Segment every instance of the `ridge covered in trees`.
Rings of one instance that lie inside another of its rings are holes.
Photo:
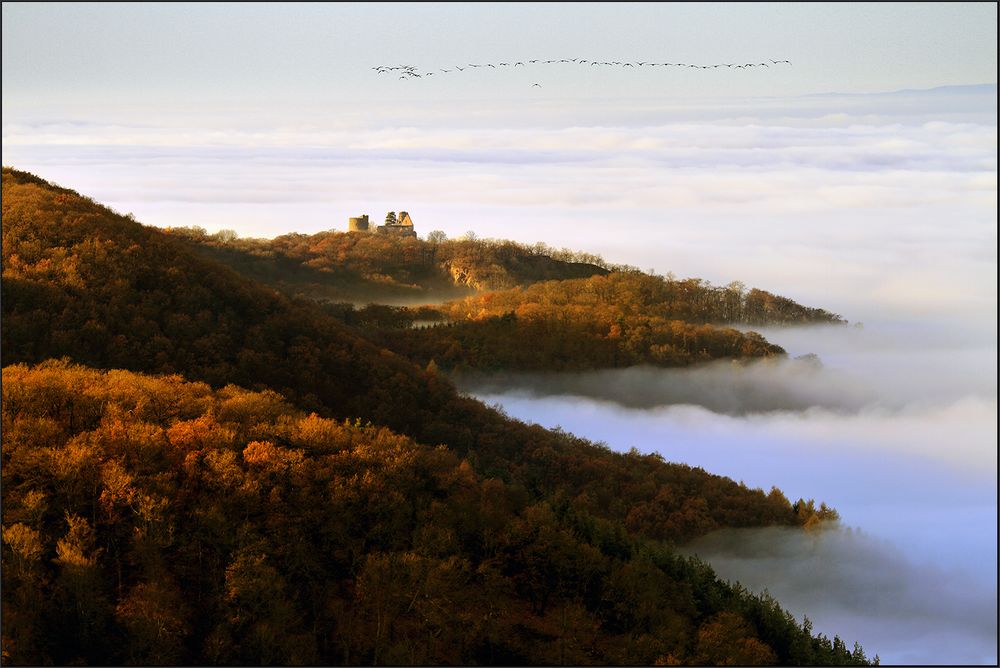
[[[780,355],[785,352],[753,332],[741,332],[729,327],[816,323],[844,323],[840,316],[735,282],[720,288],[698,279],[681,280],[646,274],[632,267],[609,264],[596,255],[502,241],[474,239],[446,240],[441,233],[430,233],[431,241],[376,234],[330,232],[282,235],[272,240],[241,239],[228,231],[210,235],[200,228],[173,228],[167,232],[186,242],[202,256],[217,259],[243,275],[265,283],[287,294],[321,301],[327,313],[362,329],[363,336],[425,367],[432,362],[440,370],[497,370],[569,371],[638,365],[683,366],[715,359]],[[415,320],[446,321],[447,326],[406,331]],[[413,303],[450,300],[438,306],[412,307]],[[377,301],[359,309],[354,304]]]
[[[822,310],[804,307],[788,299],[755,289],[748,291],[738,282],[719,289],[694,278],[682,281],[632,271],[621,271],[587,278],[539,282],[526,286],[471,296],[437,306],[417,309],[412,317],[436,319],[446,324],[413,329],[402,312],[394,323],[391,311],[374,320],[380,327],[373,340],[420,363],[451,369],[546,371],[571,371],[651,364],[659,366],[682,366],[722,358],[749,358],[783,355],[785,351],[754,332],[742,332],[722,324],[844,323],[840,317]]]
[[[560,317],[598,317],[605,321],[643,316],[702,324],[734,324],[755,326],[797,324],[841,324],[846,322],[839,316],[820,309],[802,306],[790,299],[754,288],[749,290],[738,281],[723,287],[716,287],[698,278],[680,280],[629,270],[572,280],[550,281],[469,297],[443,305],[440,309],[446,317],[453,319],[472,319],[512,312],[532,317],[552,313]]]
[[[444,301],[479,291],[503,289],[540,281],[603,275],[613,268],[596,255],[551,249],[543,244],[528,246],[509,241],[481,240],[470,237],[447,241],[442,233],[431,233],[431,240],[371,233],[326,231],[310,235],[294,233],[270,239],[244,239],[225,231],[210,235],[203,229],[178,227],[165,230],[172,236],[186,242],[200,255],[219,261],[245,276],[269,285],[289,295],[334,302],[423,303]]]
[[[746,662],[847,663],[865,659],[839,642],[814,637],[772,602],[719,582],[706,567],[676,557],[668,547],[720,527],[812,523],[831,512],[802,501],[792,506],[777,489],[767,494],[659,457],[617,453],[562,432],[525,425],[456,392],[446,378],[375,345],[312,301],[291,299],[192,252],[188,244],[31,175],[3,169],[3,545],[4,661],[15,663],[356,663],[576,663],[718,662],[724,654]]]

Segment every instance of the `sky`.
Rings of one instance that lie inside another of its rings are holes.
[[[195,108],[229,102],[262,108],[315,103],[364,104],[409,98],[457,100],[498,91],[532,93],[520,80],[487,79],[458,86],[442,79],[435,89],[399,88],[385,78],[373,77],[370,68],[382,64],[411,64],[427,68],[447,68],[455,64],[557,58],[704,63],[789,59],[794,65],[773,71],[698,76],[631,79],[622,76],[592,78],[591,67],[539,78],[565,94],[593,93],[579,87],[589,81],[608,87],[609,96],[631,95],[648,82],[650,94],[683,97],[706,94],[785,95],[832,92],[870,92],[996,81],[996,5],[992,3],[360,3],[13,3],[3,3],[4,106],[15,103],[139,106],[164,103]]]

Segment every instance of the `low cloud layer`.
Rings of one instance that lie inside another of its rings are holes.
[[[997,390],[996,361],[995,322],[942,320],[937,325],[876,322],[867,327],[837,326],[753,328],[788,351],[788,357],[746,361],[721,360],[688,368],[668,369],[649,367],[570,373],[508,373],[500,375],[468,375],[458,379],[462,388],[481,395],[509,392],[531,397],[552,396],[582,396],[640,410],[672,406],[698,406],[713,412],[737,417],[757,413],[797,412],[812,409],[843,415],[874,413],[886,415],[947,407],[970,397],[995,401]]]
[[[478,235],[598,252],[611,261],[724,283],[737,279],[862,321],[887,312],[896,315],[944,309],[965,315],[996,307],[996,87],[980,86],[877,95],[686,101],[658,99],[565,100],[533,103],[467,101],[451,105],[435,102],[375,106],[369,114],[350,109],[332,116],[327,109],[214,111],[147,114],[120,110],[46,112],[4,108],[3,163],[33,171],[158,226],[200,225],[211,231],[231,227],[244,237],[345,228],[348,216],[407,208],[422,235],[437,228],[454,237],[474,229]]]
[[[510,374],[463,379],[459,385],[473,393],[492,394],[514,388],[527,396],[577,395],[616,403],[628,408],[646,409],[674,405],[701,406],[713,412],[730,415],[782,411],[800,411],[815,407],[855,412],[877,400],[874,392],[856,379],[834,372],[824,371],[819,362],[806,359],[770,360],[743,364],[727,361],[721,361],[689,369],[665,369],[646,367],[577,373],[545,374]]]
[[[762,529],[726,530],[704,537],[687,546],[684,550],[709,562],[722,578],[738,582],[755,591],[767,590],[801,621],[804,614],[824,633],[833,628],[846,642],[860,641],[870,655],[878,653],[883,664],[919,664],[923,663],[988,664],[997,662],[997,582],[983,583],[968,573],[950,572],[937,566],[914,564],[905,551],[865,533],[842,528],[810,532],[774,527]]]
[[[997,391],[995,322],[971,326],[945,321],[936,323],[869,323],[865,328],[813,327],[765,330],[765,336],[797,355],[813,352],[823,361],[821,367],[792,360],[743,366],[720,363],[683,370],[634,369],[561,376],[512,376],[482,386],[475,394],[517,418],[567,430],[622,451],[635,447],[767,490],[775,484],[792,500],[802,497],[827,502],[840,512],[844,525],[863,530],[863,535],[843,533],[803,534],[767,530],[715,537],[697,548],[721,575],[755,588],[766,588],[795,615],[808,614],[819,632],[860,643],[889,663],[990,663],[996,661],[997,519]]]

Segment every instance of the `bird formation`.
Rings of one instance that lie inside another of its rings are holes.
[[[404,80],[422,78],[464,71],[471,68],[511,68],[557,64],[573,64],[591,67],[620,67],[624,68],[651,67],[676,67],[700,69],[715,69],[719,68],[738,69],[746,69],[758,67],[769,67],[784,64],[791,65],[790,60],[769,60],[768,62],[720,63],[706,65],[686,63],[662,63],[642,61],[633,62],[613,61],[602,61],[575,58],[571,59],[535,59],[524,61],[489,63],[470,63],[463,65],[456,65],[449,69],[441,68],[436,71],[418,71],[417,67],[410,65],[399,65],[393,66],[379,65],[371,68],[381,75],[398,73],[398,78]],[[534,86],[540,86],[537,82]]]

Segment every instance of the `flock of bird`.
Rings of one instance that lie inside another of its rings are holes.
[[[405,80],[421,78],[464,71],[471,68],[515,68],[519,66],[527,67],[535,65],[566,64],[574,64],[592,67],[676,67],[703,69],[727,68],[734,69],[747,69],[757,67],[769,67],[784,64],[791,65],[789,60],[769,60],[769,62],[749,63],[722,63],[706,65],[683,63],[661,63],[642,61],[634,62],[610,61],[596,61],[574,58],[572,59],[536,59],[524,61],[491,63],[469,63],[465,65],[456,65],[449,69],[442,68],[437,71],[418,71],[416,67],[411,65],[399,65],[393,66],[379,65],[371,68],[381,75],[399,73],[399,79]],[[532,86],[542,86],[536,82]]]

